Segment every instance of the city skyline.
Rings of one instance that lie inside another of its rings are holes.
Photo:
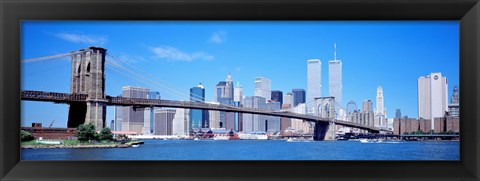
[[[161,40],[168,42],[163,44],[173,44],[154,47],[145,42],[135,41],[131,47],[140,47],[145,55],[140,55],[138,51],[127,52],[128,47],[118,45],[118,31],[123,32],[127,30],[112,29],[128,26],[121,23],[94,23],[90,25],[86,23],[56,22],[43,23],[29,22],[25,23],[22,42],[22,59],[38,57],[68,52],[97,44],[107,49],[107,53],[124,57],[130,64],[144,68],[147,73],[156,73],[166,81],[185,91],[201,82],[205,87],[206,103],[213,100],[215,84],[224,79],[230,71],[234,82],[241,82],[244,96],[254,96],[254,77],[265,77],[271,80],[271,90],[279,90],[287,93],[296,88],[307,89],[307,70],[306,61],[310,59],[319,59],[324,62],[333,59],[333,42],[337,43],[337,56],[343,62],[343,102],[354,100],[358,105],[365,99],[375,100],[376,88],[381,85],[384,89],[385,107],[389,110],[401,109],[403,114],[416,118],[416,79],[432,72],[442,72],[449,80],[449,91],[458,81],[458,22],[449,21],[432,23],[402,22],[398,23],[386,22],[385,24],[369,22],[348,24],[343,22],[291,23],[234,23],[222,22],[217,24],[213,23],[191,23],[169,22],[164,25],[151,22],[143,24],[132,23],[141,27],[127,29],[133,32],[141,31],[142,27],[153,29],[159,26],[170,30],[165,33],[174,36],[170,39],[159,35]],[[30,89],[48,91],[69,92],[69,79],[62,85],[46,82],[35,83],[31,76],[38,75],[48,77],[49,72],[45,73],[41,71],[52,62],[40,63],[22,64],[22,89]],[[162,98],[168,99],[172,97],[165,92],[125,78],[107,70],[106,94],[117,95],[121,93],[121,86],[139,86],[148,88],[152,91],[159,91]],[[69,106],[53,105],[46,103],[29,103],[22,104],[28,108],[40,108],[25,116],[26,123],[56,120],[60,122],[67,122],[60,116],[43,116],[41,110],[66,110]],[[388,40],[371,39],[371,43],[359,47],[360,40],[374,36],[373,33],[364,33],[369,30],[376,30],[382,29],[383,34]],[[249,27],[258,33],[248,39],[260,38],[264,41],[245,41],[241,44],[235,44],[242,37],[248,36],[244,31]],[[61,73],[66,72],[66,80],[71,70],[62,70],[69,65],[69,58],[60,60],[61,65],[49,67]],[[287,42],[275,46],[275,37],[292,42],[301,41],[305,46],[287,46]],[[322,83],[327,86],[322,86],[322,97],[328,91],[328,71],[322,71]],[[348,39],[349,27],[364,32],[356,38]],[[403,47],[403,56],[392,56],[387,60],[386,54],[396,52],[392,49]],[[294,36],[298,39],[285,36],[288,30],[296,32],[310,32],[304,36]],[[47,38],[52,40],[47,46],[33,48],[33,44]],[[320,36],[316,33],[335,34],[331,37],[316,37],[317,42],[309,40],[306,36]],[[75,40],[73,35],[84,35],[86,43]],[[113,108],[108,107],[107,120],[113,119]],[[194,40],[182,42],[182,35],[189,35]],[[185,31],[194,27],[200,27],[200,31],[194,33]],[[397,94],[406,94],[412,98],[401,100]],[[418,31],[418,34],[405,40],[406,34]],[[265,47],[267,43],[272,44],[270,49],[251,49]],[[391,119],[395,112],[389,111],[386,116]],[[369,50],[365,55],[354,49]],[[407,63],[414,63],[428,66],[412,66]],[[279,28],[279,32],[268,32],[273,28]],[[196,42],[195,45],[186,46],[186,42]],[[231,44],[241,52],[233,52]],[[132,41],[132,37],[121,37],[128,41]],[[435,52],[442,52],[442,55],[431,55]],[[325,64],[321,64],[323,70],[328,70]],[[330,28],[344,33],[334,33]],[[396,70],[400,72],[396,74],[388,73]],[[367,73],[371,70],[378,70],[379,72]],[[307,28],[316,28],[317,33]],[[448,42],[447,46],[439,42]],[[289,50],[282,54],[280,50]],[[256,53],[263,50],[267,53]],[[426,55],[433,57],[427,60]],[[360,68],[361,62],[366,65]],[[393,37],[396,32],[399,37]],[[380,48],[379,42],[384,43]],[[247,42],[253,46],[249,48]],[[103,26],[106,30],[100,31]],[[414,39],[423,36],[420,40]],[[436,33],[429,32],[434,29]],[[412,57],[405,55],[411,53]],[[244,59],[248,63],[242,63]],[[99,31],[100,35],[94,33]],[[444,51],[439,51],[439,47]]]

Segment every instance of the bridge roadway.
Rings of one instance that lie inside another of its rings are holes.
[[[275,111],[233,106],[220,104],[213,104],[200,102],[154,99],[131,98],[106,96],[106,100],[94,100],[100,102],[104,101],[106,105],[126,106],[143,107],[161,107],[184,108],[190,109],[213,110],[229,112],[247,113],[290,118],[299,119],[314,122],[333,122],[327,118],[324,118],[316,116],[287,112]],[[47,102],[62,103],[67,104],[77,102],[86,102],[90,101],[85,94],[73,94],[65,93],[49,92],[25,90],[21,94],[21,100],[26,100]],[[334,120],[335,124],[350,127],[366,130],[371,132],[390,131],[378,128],[345,121],[339,120]]]

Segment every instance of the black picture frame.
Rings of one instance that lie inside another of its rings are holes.
[[[480,32],[480,0],[293,0],[139,0],[36,0],[0,0],[1,31],[0,36],[1,43],[0,56],[0,179],[5,180],[156,180],[164,179],[169,180],[465,180],[480,180],[479,156],[480,150],[479,108]],[[20,161],[19,137],[20,123],[20,20],[460,20],[460,83],[461,123],[460,161]]]

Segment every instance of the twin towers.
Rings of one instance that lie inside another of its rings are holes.
[[[341,60],[337,60],[336,53],[336,44],[334,44],[334,59],[328,62],[328,68],[329,96],[335,97],[335,106],[336,110],[342,108],[342,64]],[[321,63],[320,59],[311,59],[307,61],[307,97],[306,101],[308,105],[315,102],[315,98],[322,97],[321,91],[322,87],[321,80]],[[311,113],[315,112],[313,107],[307,108],[307,112]]]

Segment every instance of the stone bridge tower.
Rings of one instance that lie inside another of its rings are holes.
[[[77,127],[81,124],[86,124],[91,123],[95,125],[97,130],[101,130],[105,125],[106,114],[105,79],[105,59],[106,49],[98,47],[91,47],[87,49],[82,49],[76,54],[72,55],[71,85],[71,94],[84,94],[88,95],[86,103],[72,103],[69,108],[68,127],[73,128]]]
[[[335,140],[335,120],[336,116],[335,107],[335,97],[317,97],[319,98],[314,98],[315,100],[315,105],[314,114],[317,116],[324,118],[328,118],[330,121],[330,123],[322,122],[316,122],[315,124],[314,135],[314,140]]]

